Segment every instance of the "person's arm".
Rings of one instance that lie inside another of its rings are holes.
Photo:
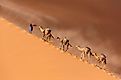
[[[35,23],[33,26],[37,26]]]

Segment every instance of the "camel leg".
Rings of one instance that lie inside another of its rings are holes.
[[[42,38],[45,42],[45,34],[43,32],[42,37]]]
[[[49,34],[48,39],[50,42],[51,38],[53,38],[52,34]]]
[[[67,44],[66,51],[69,49],[69,44]]]
[[[102,68],[105,69],[106,67],[106,59],[103,59],[102,64],[103,64]]]
[[[54,38],[52,34],[50,34],[49,37],[49,41],[51,41],[52,37],[54,40]]]
[[[49,36],[48,38],[49,42],[51,40],[51,36]]]
[[[82,54],[82,60],[86,59],[85,58],[85,53],[84,52],[80,53]]]
[[[62,49],[62,45],[61,43],[59,49]]]
[[[88,54],[87,59],[87,61],[90,61],[91,60],[91,56],[92,56],[91,52],[86,53]]]
[[[60,49],[62,49],[63,45],[62,41],[60,44]]]
[[[64,43],[62,47],[63,51],[65,51],[65,47]]]
[[[46,41],[50,42],[48,41],[50,41],[50,36],[48,34],[47,37]]]
[[[47,39],[45,39],[48,43],[50,40],[50,35],[48,34],[49,35],[45,35],[45,38]]]
[[[86,60],[89,61],[90,59],[90,55],[91,54],[87,53],[86,52],[87,56]]]
[[[82,52],[80,56],[81,58],[82,60],[83,58],[83,54]]]
[[[46,34],[45,36],[45,41],[49,42],[48,41],[48,38]]]

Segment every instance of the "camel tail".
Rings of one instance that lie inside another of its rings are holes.
[[[55,39],[55,37],[51,34],[53,39]]]

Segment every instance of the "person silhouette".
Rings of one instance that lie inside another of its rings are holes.
[[[34,28],[33,27],[37,25],[30,24],[29,27],[29,33],[33,34],[32,33]]]

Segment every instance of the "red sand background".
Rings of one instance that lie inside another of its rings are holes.
[[[0,30],[0,38],[1,36],[0,43],[0,80],[118,80],[113,74],[112,76],[104,71],[83,62],[78,59],[77,59],[70,55],[66,55],[69,53],[61,53],[59,49],[57,51],[57,48],[52,45],[48,44],[40,39],[32,35],[31,35],[24,30],[14,25],[7,21],[0,18],[0,26],[2,26]]]
[[[121,1],[119,0],[71,0],[24,0],[0,0],[0,6],[1,4],[0,10],[0,14],[5,18],[19,25],[23,28],[27,30],[28,23],[32,22],[37,24],[44,25],[51,27],[53,30],[54,34],[62,36],[68,36],[68,37],[74,45],[78,44],[82,46],[89,46],[95,51],[99,53],[106,53],[108,58],[108,64],[109,68],[113,70],[115,72],[120,74],[121,72],[121,63],[120,65],[121,57],[121,53],[120,55],[121,49],[121,35],[120,37],[121,31],[121,5]],[[34,34],[40,37],[40,36],[39,32],[37,28],[34,29]]]

